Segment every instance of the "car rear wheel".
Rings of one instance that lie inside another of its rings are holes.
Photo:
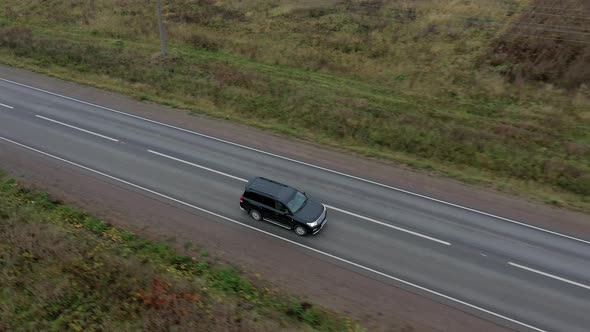
[[[307,235],[307,229],[304,227],[300,225],[296,225],[294,229],[295,233],[300,236],[304,236]]]
[[[249,213],[252,218],[253,219],[257,221],[261,221],[262,220],[262,216],[260,212],[256,210],[251,210],[250,213]]]

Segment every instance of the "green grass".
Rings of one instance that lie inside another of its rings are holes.
[[[144,239],[130,232],[113,227],[84,212],[53,200],[46,194],[28,190],[12,180],[0,176],[0,330],[88,331],[130,331],[134,330],[157,331],[201,331],[232,330],[255,331],[297,330],[308,331],[362,331],[356,323],[308,303],[276,291],[256,286],[236,269],[228,265],[224,265],[186,246],[184,252],[178,252],[168,245]]]
[[[584,86],[569,90],[535,82],[526,82],[519,85],[508,82],[502,76],[509,64],[490,66],[484,60],[497,36],[492,30],[472,28],[458,17],[497,19],[502,14],[498,3],[483,11],[475,2],[463,1],[424,2],[413,8],[395,3],[388,6],[352,1],[353,7],[288,1],[231,1],[219,6],[208,5],[205,1],[176,1],[165,7],[170,54],[165,60],[157,56],[159,46],[151,8],[136,1],[116,2],[105,0],[88,3],[73,1],[8,0],[0,19],[0,62],[107,89],[197,113],[238,122],[369,156],[390,160],[456,178],[576,209],[590,212],[590,91]]]

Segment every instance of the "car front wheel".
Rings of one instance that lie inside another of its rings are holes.
[[[304,236],[307,235],[307,229],[305,227],[298,225],[299,226],[295,226],[294,230],[296,234],[300,236]]]
[[[257,221],[258,221],[262,220],[262,216],[260,212],[256,210],[251,210],[250,213],[249,213],[252,218],[253,219]]]

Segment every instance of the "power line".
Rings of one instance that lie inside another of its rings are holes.
[[[524,16],[529,14],[543,16],[549,16],[567,18],[573,18],[586,20],[590,20],[590,17],[572,16],[567,16],[558,14],[554,14],[534,12],[526,11],[528,12],[508,12],[504,10],[499,10],[499,11],[513,14],[518,13]],[[393,11],[397,19],[400,16],[405,17],[403,10],[398,10],[379,7],[371,5],[361,4],[352,5],[346,6],[347,9],[357,9],[361,8],[382,9],[385,11]],[[352,11],[348,14],[355,15],[381,17],[387,16],[387,13],[383,13],[386,15],[381,15],[374,13],[361,13]],[[337,13],[337,8],[333,10],[329,8],[317,8],[313,10],[333,13]],[[471,19],[474,17],[469,17],[450,14],[441,14],[441,16],[448,16],[463,17]],[[583,29],[571,26],[559,26],[560,28]],[[535,23],[527,23],[530,24],[537,24]],[[479,16],[473,16],[476,17],[481,17]]]
[[[497,11],[512,15],[513,14],[529,14],[549,16],[569,18],[588,20],[590,20],[590,16],[574,16],[559,14],[538,12],[536,11],[521,11],[513,10],[502,8],[495,7],[487,5],[478,5],[479,8],[489,8],[494,9]],[[389,8],[372,5],[359,3],[359,4],[350,5],[342,4],[347,8],[354,8],[354,7],[358,8],[379,9],[387,10]]]
[[[533,9],[540,8],[552,10],[559,10],[570,11],[583,12],[590,13],[590,10],[572,9],[570,9],[562,7],[551,7],[543,6],[531,5],[528,7],[531,7]]]
[[[575,43],[586,44],[590,44],[590,41],[576,39],[560,38],[518,33],[507,31],[503,31],[502,34],[516,35],[524,37],[534,38],[538,38],[550,40],[571,42]],[[486,26],[478,25],[479,29],[490,31],[499,31],[503,26],[507,29],[513,28],[515,27],[508,23],[504,26],[498,23],[490,22],[500,28],[495,28],[490,26]],[[457,29],[461,29],[463,33],[467,31],[464,27],[453,25],[446,25],[442,24],[430,23],[431,26],[437,27],[441,27]],[[356,15],[367,17],[383,17],[378,15],[362,14],[356,13]],[[416,21],[405,18],[397,21],[399,22],[406,23],[411,23]],[[548,32],[552,32],[571,33],[566,31],[553,31],[549,30]],[[543,30],[537,28],[538,31],[543,32]]]
[[[511,13],[527,14],[543,16],[550,16],[555,17],[570,18],[577,19],[590,20],[590,17],[577,16],[573,16],[557,14],[544,13],[538,12],[533,12],[535,11],[531,12],[513,12]]]
[[[516,33],[507,32],[503,32],[503,34],[508,34],[518,36],[522,36],[532,38],[536,38],[553,40],[560,41],[564,41],[590,45],[590,41],[586,41],[570,39],[558,38],[548,37],[536,35],[531,35]]]
[[[572,26],[553,25],[525,22],[500,22],[496,20],[485,20],[480,17],[471,17],[448,14],[443,14],[446,16],[463,18],[466,22],[474,25],[483,30],[492,31],[498,31],[503,28],[509,29],[513,28],[517,28],[533,30],[541,32],[548,32],[568,34],[590,35],[590,31],[580,31],[585,29]],[[389,8],[360,3],[358,4],[348,5],[341,3],[348,9],[360,8],[377,9],[382,9],[384,13],[380,15],[377,13],[372,13],[348,12],[349,15],[355,15],[363,17],[375,17],[385,19],[390,18],[402,23],[411,23],[416,22],[416,19],[409,18],[403,10],[399,9]],[[503,34],[517,35],[522,37],[537,38],[559,41],[563,41],[584,44],[590,44],[590,41],[577,39],[553,37],[530,34],[518,33],[503,30]],[[313,8],[314,11],[318,12],[338,13],[342,7],[334,6],[330,8]],[[433,26],[457,29],[466,28],[459,26],[430,23]],[[576,18],[586,19],[590,20],[590,17],[571,16],[567,16],[555,14],[546,14],[553,16]],[[513,11],[510,13],[531,14],[543,14],[541,13],[526,11]],[[507,12],[507,9],[498,9],[502,12]],[[484,7],[497,9],[496,7],[484,6]],[[555,9],[555,7],[545,7]]]
[[[532,30],[544,31],[549,32],[566,33],[586,35],[590,35],[590,31],[581,31],[569,30],[572,29],[581,30],[581,28],[570,26],[557,26],[544,24],[524,22],[499,22],[496,20],[490,21],[479,19],[476,17],[471,17],[448,14],[444,14],[444,16],[457,17],[467,20],[476,20],[467,22],[478,26],[489,25],[493,25],[506,28],[517,27]],[[384,18],[383,15],[363,13],[365,14],[357,13],[352,13],[350,14],[366,17],[375,17]],[[413,20],[403,17],[395,17],[398,22],[413,22]],[[561,38],[556,38],[556,40],[573,41],[585,43],[585,41]],[[432,23],[431,24],[439,26],[443,26],[445,25]],[[368,6],[366,7],[377,8],[374,6]],[[551,38],[550,36],[545,38]]]
[[[584,31],[568,30],[571,29],[578,29],[577,27],[565,26],[556,26],[536,23],[520,22],[500,22],[495,20],[491,21],[483,20],[476,17],[457,16],[457,15],[446,14],[442,16],[457,17],[463,19],[463,22],[471,24],[475,26],[498,26],[498,28],[506,28],[517,27],[525,29],[550,32],[562,33],[567,34],[567,33],[585,35],[590,35],[590,31]],[[402,17],[395,17],[396,22],[408,23],[415,22],[415,20]],[[385,19],[382,15],[369,14],[353,13],[353,15],[357,15],[363,17],[376,17]],[[442,24],[430,23],[433,25],[443,26]]]
[[[552,16],[569,18],[590,20],[590,16],[575,16],[552,13],[545,13],[534,10],[540,8],[552,10],[574,11],[584,13],[590,13],[590,10],[569,9],[564,7],[554,7],[530,5],[526,6],[517,6],[520,10],[506,8],[505,3],[500,3],[496,6],[481,4],[473,4],[480,8],[487,8],[506,13],[507,14],[528,14]],[[310,8],[311,10],[320,11],[334,11],[342,8],[353,9],[357,9],[361,8],[383,10],[395,10],[393,7],[381,6],[365,3],[353,3],[351,4],[343,2],[335,4],[328,4],[327,6],[314,8]],[[400,8],[402,6],[396,6]],[[525,11],[521,10],[528,9]]]
[[[508,24],[513,25],[521,25],[532,26],[538,28],[543,28],[547,27],[551,28],[564,29],[562,30],[557,30],[553,29],[552,31],[557,31],[567,33],[571,33],[590,34],[587,28],[580,28],[572,26],[564,26],[544,24],[537,23],[521,22],[500,22],[496,20],[491,20],[481,19],[478,17],[472,17],[455,15],[447,14],[446,14],[440,16],[444,16],[453,17],[457,17],[462,19],[468,23],[473,24],[495,24],[504,25]],[[569,29],[584,30],[584,31],[567,30]]]
[[[583,40],[577,39],[562,38],[556,37],[551,37],[540,35],[527,34],[523,33],[518,33],[507,31],[500,31],[500,29],[495,29],[491,27],[479,27],[484,30],[499,32],[502,34],[516,35],[525,37],[534,38],[538,38],[550,40],[561,41],[565,41],[574,43],[585,44],[590,44],[590,41]],[[443,27],[447,27],[460,29],[462,28],[457,26],[443,25],[434,25],[436,26]],[[505,28],[509,29],[512,27],[508,26]],[[467,30],[460,31],[464,33]]]

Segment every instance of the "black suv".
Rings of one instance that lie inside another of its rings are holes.
[[[315,234],[321,230],[326,223],[327,215],[326,207],[322,204],[310,199],[303,193],[293,188],[275,181],[260,177],[256,177],[248,182],[245,188],[245,192],[240,199],[240,205],[241,209],[247,212],[253,219],[258,221],[263,220],[282,227],[288,229],[294,230],[297,235],[302,236],[309,234]]]

